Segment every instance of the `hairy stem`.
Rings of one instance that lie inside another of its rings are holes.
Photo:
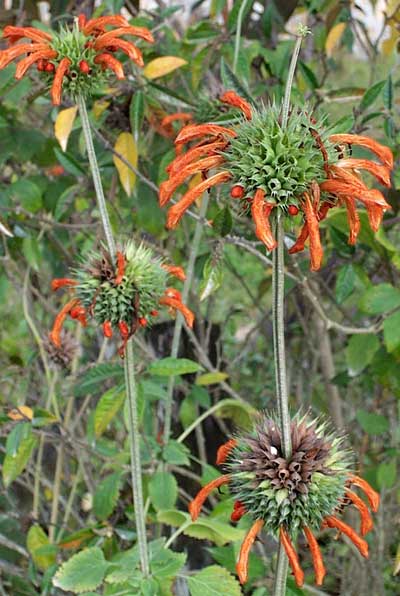
[[[241,5],[238,14],[237,22],[236,27],[235,42],[234,53],[233,68],[233,72],[236,74],[238,60],[240,47],[242,24],[244,14],[247,4],[247,0],[244,0]]]
[[[188,265],[186,271],[186,277],[182,292],[182,301],[186,304],[193,279],[195,263],[197,257],[204,226],[204,218],[206,214],[209,200],[209,196],[206,192],[202,198],[202,200],[199,214],[199,218],[196,223],[194,235],[189,256]],[[175,383],[175,377],[169,377],[167,392],[167,397],[165,407],[164,432],[164,444],[168,444],[171,430],[173,395]],[[176,316],[171,351],[171,358],[177,358],[178,354],[180,341],[183,325],[183,316],[178,312]]]

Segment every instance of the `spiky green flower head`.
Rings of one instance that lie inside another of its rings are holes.
[[[309,191],[312,181],[319,183],[326,179],[326,166],[321,148],[323,146],[330,164],[337,162],[336,150],[330,142],[324,124],[324,120],[311,117],[310,110],[306,107],[293,108],[289,116],[287,127],[281,128],[281,106],[274,104],[253,111],[252,118],[241,122],[235,129],[236,136],[230,140],[229,146],[223,153],[227,163],[223,165],[232,176],[232,184],[243,187],[245,197],[252,198],[258,188],[265,192],[266,201],[286,211],[290,204],[300,208],[300,201],[305,191]]]
[[[75,288],[76,295],[83,305],[99,324],[109,321],[111,325],[118,325],[121,321],[131,325],[132,321],[143,319],[150,324],[151,320],[150,315],[156,311],[159,306],[159,302],[166,289],[168,274],[164,268],[162,260],[154,255],[152,251],[142,244],[136,245],[130,240],[123,249],[117,253],[115,263],[106,249],[90,254],[85,264],[74,273],[77,284]]]
[[[230,477],[230,489],[235,498],[255,520],[261,519],[265,520],[265,527],[275,535],[283,524],[294,538],[303,526],[317,530],[326,516],[332,514],[340,505],[346,489],[345,484],[353,460],[352,453],[344,446],[344,438],[331,430],[328,423],[319,418],[313,419],[306,415],[298,415],[292,420],[291,429],[292,455],[286,459],[283,454],[279,425],[276,417],[261,414],[251,434],[236,437],[236,445],[227,458],[225,465]]]

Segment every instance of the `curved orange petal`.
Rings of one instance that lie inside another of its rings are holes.
[[[224,149],[227,145],[226,140],[220,140],[215,142],[205,143],[203,142],[191,148],[185,153],[183,155],[179,155],[170,163],[166,169],[167,172],[171,175],[179,172],[181,168],[205,155],[215,155],[215,151]]]
[[[183,127],[176,138],[175,143],[177,145],[186,143],[196,138],[202,137],[206,135],[217,136],[223,135],[227,135],[231,137],[235,137],[236,133],[231,129],[223,126],[213,124],[209,124],[190,124]]]
[[[64,322],[66,318],[73,308],[79,304],[79,299],[75,298],[65,304],[64,306],[58,314],[54,322],[52,330],[49,335],[50,339],[56,347],[61,347],[61,339],[60,335]]]
[[[52,40],[52,35],[46,32],[36,28],[30,27],[20,27],[9,25],[3,29],[3,38],[20,38],[18,39],[26,38],[41,43]]]
[[[108,25],[112,26],[121,27],[129,27],[129,23],[123,16],[119,15],[110,15],[112,16],[107,16],[96,18],[91,19],[84,25],[83,29],[83,33],[87,36],[91,34],[95,30],[103,28]]]
[[[304,573],[301,568],[298,557],[290,538],[286,530],[281,525],[280,530],[280,540],[284,548],[289,561],[290,566],[294,575],[295,581],[297,586],[300,587],[304,584]]]
[[[36,62],[41,59],[45,59],[49,60],[57,57],[57,52],[51,49],[35,51],[20,61],[17,66],[15,76],[16,79],[19,80],[23,77],[28,69]]]
[[[142,67],[144,64],[142,54],[140,50],[131,42],[124,40],[116,38],[117,39],[99,41],[96,45],[96,49],[99,50],[105,48],[106,50],[108,46],[112,46],[119,49],[123,52],[128,55],[129,58],[139,66]]]
[[[312,557],[316,583],[319,586],[323,585],[323,581],[326,574],[326,570],[323,561],[322,555],[317,541],[312,531],[308,527],[304,527],[303,530],[307,540],[310,550]]]
[[[365,205],[367,213],[370,226],[373,231],[377,232],[382,222],[383,216],[385,210],[383,207],[371,204],[367,204]]]
[[[319,228],[317,215],[313,208],[312,202],[308,193],[304,193],[304,201],[302,205],[308,228],[310,247],[310,254],[311,270],[316,271],[320,269],[323,256],[323,251],[320,238]]]
[[[113,71],[119,80],[123,80],[125,77],[124,71],[121,62],[109,53],[102,53],[95,56],[94,62],[101,65],[105,68]]]
[[[55,291],[62,287],[69,286],[69,287],[77,285],[76,281],[70,278],[57,278],[52,280],[51,284],[51,288],[54,292]]]
[[[295,254],[295,253],[303,251],[305,248],[305,243],[309,236],[308,224],[305,222],[302,227],[301,229],[298,237],[293,245],[289,250],[289,254]]]
[[[351,490],[346,490],[345,496],[349,498],[358,510],[360,514],[361,518],[361,535],[363,536],[373,529],[373,524],[372,518],[369,512],[368,508],[362,499]]]
[[[334,134],[329,137],[329,139],[332,143],[353,145],[353,144],[365,147],[374,153],[388,168],[393,169],[393,154],[389,148],[368,137],[359,135],[347,134]]]
[[[334,178],[324,181],[319,185],[321,190],[327,192],[341,196],[353,197],[365,203],[372,203],[380,206],[386,209],[390,209],[391,207],[386,201],[384,197],[380,191],[375,189],[367,190],[361,186],[357,186]]]
[[[132,26],[128,26],[122,27],[103,33],[97,37],[94,46],[96,49],[100,46],[96,45],[101,41],[106,42],[113,44],[114,39],[125,35],[129,35],[133,36],[138,37],[150,43],[154,43],[154,38],[150,31],[144,27]]]
[[[210,188],[218,184],[221,184],[229,180],[231,176],[229,172],[224,171],[216,174],[200,183],[196,186],[188,191],[178,202],[169,209],[167,216],[167,228],[170,229],[176,227],[186,210],[192,205],[194,201]]]
[[[234,107],[239,108],[247,119],[250,120],[252,119],[252,112],[251,105],[234,91],[230,90],[224,93],[220,98],[220,102],[226,103]]]
[[[186,281],[186,275],[184,270],[181,266],[169,265],[164,263],[160,266],[169,273],[178,279],[182,281]]]
[[[191,328],[193,327],[195,317],[192,311],[179,299],[166,296],[160,297],[159,304],[162,305],[167,306],[175,310],[178,310],[183,316],[188,326]]]
[[[354,199],[347,197],[343,197],[343,200],[346,206],[348,222],[349,224],[349,236],[348,243],[353,246],[356,242],[361,226],[360,218],[357,212],[355,204]]]
[[[236,565],[236,571],[239,578],[240,583],[242,584],[246,583],[248,575],[248,561],[251,548],[259,533],[262,529],[264,525],[264,520],[260,519],[256,520],[245,537],[241,545],[238,561]]]
[[[162,127],[163,126],[168,126],[173,122],[178,121],[187,122],[193,119],[193,115],[192,113],[184,112],[178,112],[165,116],[161,122]]]
[[[196,521],[200,513],[201,509],[209,494],[216,488],[229,483],[230,479],[230,475],[223,475],[213,480],[206,485],[199,491],[194,499],[190,503],[188,508],[191,515],[192,520]]]
[[[362,555],[366,558],[368,557],[368,543],[356,533],[354,529],[347,524],[333,516],[327,516],[324,521],[328,527],[337,529],[348,537],[353,543]]]
[[[276,248],[277,243],[273,236],[269,220],[269,216],[272,210],[275,205],[265,202],[265,192],[261,189],[257,189],[257,190],[252,201],[251,208],[252,217],[255,224],[255,233],[257,237],[270,251]]]
[[[120,285],[123,279],[125,272],[125,267],[126,261],[125,256],[120,252],[122,251],[117,251],[116,253],[117,265],[117,274],[115,279],[115,283],[116,285]]]
[[[342,169],[362,169],[367,171],[374,175],[379,182],[383,185],[389,187],[391,186],[390,171],[387,166],[379,164],[367,159],[345,158],[346,159],[341,159],[337,162],[336,167]]]
[[[7,48],[6,50],[0,51],[0,69],[4,68],[11,62],[16,58],[25,53],[29,54],[32,52],[48,50],[49,46],[44,43],[27,43],[25,44],[20,44]]]
[[[235,448],[237,444],[237,440],[235,439],[229,439],[229,440],[218,448],[217,453],[216,460],[216,464],[219,465],[223,464],[226,460],[231,451]]]
[[[349,478],[350,483],[355,485],[362,489],[366,495],[371,507],[372,511],[377,512],[379,507],[380,500],[380,496],[365,480],[360,477],[356,475],[350,475]]]
[[[72,62],[69,59],[65,57],[60,62],[56,70],[51,89],[51,95],[52,101],[54,105],[60,105],[61,101],[62,88],[63,78]]]

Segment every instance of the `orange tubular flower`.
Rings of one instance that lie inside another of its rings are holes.
[[[162,127],[163,126],[168,126],[172,124],[173,122],[178,121],[183,122],[187,122],[191,121],[193,117],[193,113],[183,112],[178,112],[167,116],[165,116],[161,122]]]
[[[378,493],[374,490],[372,488],[365,480],[355,475],[351,475],[349,479],[350,483],[362,489],[367,497],[371,508],[373,512],[377,512],[379,507],[380,497]]]
[[[286,530],[281,526],[280,531],[280,540],[284,548],[289,561],[289,564],[293,572],[296,584],[299,588],[303,585],[304,581],[304,573],[301,568],[297,554]]]
[[[162,268],[166,270],[167,272],[181,281],[185,281],[186,280],[186,276],[185,272],[183,268],[179,266],[170,265],[166,264],[162,264]]]
[[[312,557],[315,575],[316,585],[321,586],[323,583],[324,578],[326,574],[326,570],[323,561],[321,552],[317,541],[313,533],[308,527],[304,527],[303,530],[307,540],[310,550]]]
[[[196,520],[200,514],[201,509],[204,503],[211,492],[215,489],[225,484],[228,484],[230,480],[230,475],[224,475],[215,479],[210,482],[200,490],[195,498],[190,502],[189,507],[189,511],[191,515],[192,521],[196,521]]]
[[[324,524],[330,528],[335,528],[347,536],[353,543],[359,551],[363,557],[368,558],[368,543],[363,539],[347,524],[333,516],[327,516],[324,520]]]
[[[367,506],[362,499],[351,490],[347,490],[345,495],[353,504],[358,510],[360,514],[361,518],[361,535],[363,536],[373,529],[373,523],[372,518]]]
[[[50,339],[58,349],[61,345],[61,341],[60,334],[65,320],[70,313],[73,308],[79,304],[79,299],[72,299],[64,306],[58,314],[56,318],[51,332],[50,333]]]
[[[217,452],[216,463],[218,465],[222,465],[226,460],[228,456],[234,448],[238,442],[234,439],[230,439],[224,444],[220,446]]]
[[[373,175],[380,184],[389,188],[393,157],[390,149],[367,137],[349,134],[327,135],[323,123],[299,108],[291,110],[286,130],[281,129],[281,108],[275,105],[256,109],[230,89],[220,97],[220,102],[239,108],[245,118],[235,120],[232,126],[223,126],[209,122],[185,125],[175,139],[177,155],[166,169],[169,178],[161,184],[159,196],[160,205],[164,207],[189,176],[200,171],[205,179],[188,192],[167,212],[167,228],[174,228],[195,199],[212,186],[230,182],[234,209],[239,210],[241,215],[250,213],[255,224],[255,234],[268,250],[273,250],[278,246],[270,228],[278,208],[287,216],[302,215],[303,221],[298,238],[290,250],[291,254],[302,251],[309,239],[311,268],[314,272],[322,266],[323,251],[318,224],[327,216],[329,209],[342,206],[346,208],[349,227],[349,243],[354,245],[360,230],[360,217],[357,210],[357,201],[365,205],[371,228],[377,232],[384,213],[390,207],[380,190],[368,188],[360,173],[365,171]],[[381,162],[350,157],[347,146],[357,145],[369,149]],[[184,145],[195,142],[190,146],[184,151]]]
[[[166,290],[165,295],[160,298],[159,303],[160,305],[167,306],[173,310],[178,310],[183,316],[188,326],[192,329],[194,322],[194,315],[192,311],[182,302],[180,293],[176,290],[170,288]]]
[[[250,530],[243,541],[241,547],[238,561],[236,565],[236,570],[240,583],[242,584],[246,583],[248,574],[248,561],[251,548],[259,533],[262,529],[265,522],[261,519],[255,521]]]
[[[51,95],[52,101],[54,105],[61,105],[61,100],[63,79],[67,72],[71,64],[71,61],[65,57],[60,62],[58,66],[54,77],[52,86],[51,91]]]
[[[102,53],[97,55],[94,60],[95,63],[100,65],[104,67],[105,69],[109,69],[113,71],[117,77],[117,79],[122,80],[126,78],[124,72],[123,67],[120,61],[110,54],[106,53]]]

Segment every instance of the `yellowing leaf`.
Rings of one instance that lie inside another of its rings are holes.
[[[178,68],[182,66],[187,64],[187,61],[181,58],[174,56],[164,56],[155,59],[149,62],[146,66],[143,71],[144,76],[149,79],[153,79],[164,76],[172,72]]]
[[[69,108],[63,110],[58,113],[55,123],[55,135],[60,144],[61,147],[64,152],[66,151],[68,141],[77,113],[77,106]]]
[[[325,48],[327,56],[330,57],[332,56],[334,51],[338,46],[339,44],[347,24],[343,22],[337,24],[330,30],[325,43]]]
[[[127,132],[123,132],[118,137],[114,148],[116,152],[123,156],[126,161],[134,167],[137,168],[138,156],[137,148],[131,133]],[[126,163],[125,163],[115,155],[114,155],[113,159],[119,175],[120,181],[128,197],[132,194],[136,179],[135,173],[130,169]]]
[[[382,42],[382,51],[385,57],[386,56],[390,56],[392,53],[397,44],[399,37],[399,35],[395,23],[394,23],[390,25],[390,36]]]
[[[27,548],[36,566],[42,570],[46,570],[51,565],[55,563],[56,559],[56,549],[52,550],[50,544],[48,536],[39,525],[33,525],[29,530],[27,537]],[[42,547],[49,547],[47,550]]]
[[[18,421],[27,419],[32,420],[33,416],[33,411],[30,407],[22,405],[8,412],[8,417],[13,420]]]
[[[111,103],[109,101],[99,100],[95,102],[94,101],[93,109],[93,113],[95,118],[98,119],[102,114],[108,107]]]
[[[220,383],[228,378],[228,374],[224,372],[216,371],[217,372],[206,373],[197,377],[195,383],[196,385],[203,386]]]

